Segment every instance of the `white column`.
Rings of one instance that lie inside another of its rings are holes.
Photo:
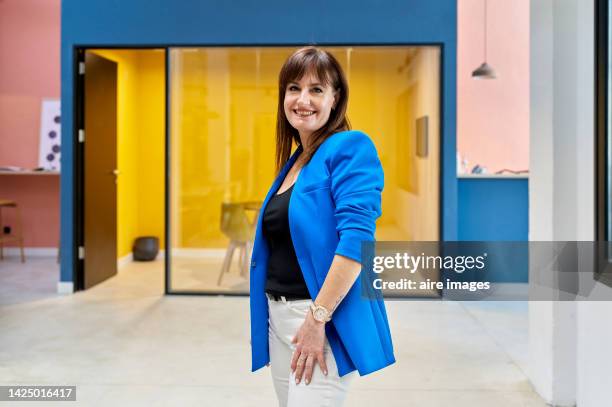
[[[577,7],[581,0],[532,0],[530,10],[530,99],[530,184],[529,188],[530,204],[530,241],[578,240],[577,207],[578,176],[577,172],[578,130],[578,65]],[[573,406],[576,402],[577,367],[576,362],[576,304],[572,302],[531,301],[529,308],[529,329],[530,367],[528,373],[535,389],[547,402],[556,406]]]

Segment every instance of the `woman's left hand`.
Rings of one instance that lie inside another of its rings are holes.
[[[312,378],[315,362],[318,362],[324,374],[328,372],[324,357],[325,333],[325,323],[316,321],[309,311],[304,322],[291,342],[297,345],[291,361],[291,370],[295,372],[296,384],[299,384],[303,375],[307,386]]]

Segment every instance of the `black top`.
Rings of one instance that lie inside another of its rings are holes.
[[[287,190],[271,197],[263,213],[262,226],[263,234],[269,246],[269,256],[265,291],[271,294],[289,296],[297,298],[311,299],[300,267],[298,263],[290,232],[288,215],[289,203],[293,185]]]

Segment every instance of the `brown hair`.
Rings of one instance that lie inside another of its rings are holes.
[[[329,85],[338,92],[338,99],[335,107],[330,113],[329,119],[324,126],[313,133],[311,137],[308,150],[301,153],[305,159],[305,163],[309,161],[316,150],[326,139],[335,133],[350,129],[350,124],[346,115],[348,100],[348,85],[343,71],[337,59],[329,52],[309,45],[296,51],[285,61],[279,75],[279,87],[278,108],[276,132],[276,168],[278,174],[291,155],[292,142],[300,144],[299,132],[290,124],[285,114],[284,107],[285,94],[288,84],[299,80],[306,74],[311,72],[324,84]]]

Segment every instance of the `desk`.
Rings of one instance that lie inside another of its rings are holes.
[[[43,176],[56,175],[60,175],[60,171],[38,171],[27,170],[23,171],[0,171],[0,176],[5,175],[28,175]]]
[[[23,220],[23,226],[24,244],[27,256],[29,249],[41,250],[46,255],[55,256],[55,251],[48,250],[57,247],[60,230],[60,171],[34,171],[30,169],[15,171],[0,171],[0,198],[9,199],[17,202],[21,209]],[[3,220],[5,225],[11,226],[18,221],[11,212],[7,211],[6,216]]]
[[[521,173],[517,174],[509,173],[497,174],[493,173],[479,174],[474,174],[468,173],[470,174],[457,174],[457,179],[501,179],[499,180],[508,179],[529,179],[529,173]]]

